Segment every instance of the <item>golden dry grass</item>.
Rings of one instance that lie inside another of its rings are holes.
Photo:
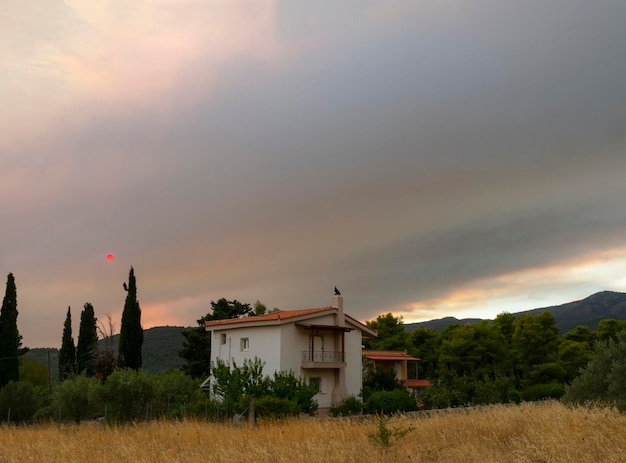
[[[386,449],[369,437],[377,432],[379,421],[374,417],[361,420],[337,419],[308,419],[237,426],[213,424],[202,422],[158,422],[116,427],[105,427],[99,424],[57,426],[53,424],[29,427],[0,426],[0,463],[83,462],[169,462],[270,462],[274,463],[300,461],[323,462],[499,462],[551,463],[556,462],[626,462],[626,416],[609,409],[568,408],[556,402],[507,407],[499,406],[421,416],[404,416],[391,418],[386,425],[388,429],[416,428]]]

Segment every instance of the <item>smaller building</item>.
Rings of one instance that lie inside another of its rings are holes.
[[[363,350],[363,356],[365,360],[370,362],[369,368],[383,367],[395,371],[397,381],[409,389],[415,391],[420,388],[430,386],[430,382],[423,379],[419,379],[418,374],[417,362],[422,359],[410,356],[406,351]],[[409,374],[409,362],[415,362],[414,368],[410,369],[414,374]]]

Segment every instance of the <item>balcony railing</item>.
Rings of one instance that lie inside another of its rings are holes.
[[[302,362],[305,363],[315,362],[326,363],[333,363],[344,362],[344,352],[332,351],[309,351],[302,351]]]

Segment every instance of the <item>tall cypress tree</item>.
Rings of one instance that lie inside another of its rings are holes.
[[[98,352],[97,339],[97,320],[94,314],[94,310],[92,304],[86,303],[81,314],[78,342],[76,352],[76,372],[79,373],[85,372],[89,377],[94,375],[95,360]]]
[[[128,285],[124,284],[124,288],[127,294],[122,316],[119,342],[118,365],[121,368],[127,368],[137,370],[141,368],[142,364],[143,329],[141,325],[141,310],[137,298],[137,292],[135,276],[133,267],[131,266],[129,274]]]
[[[0,312],[0,389],[10,381],[19,381],[19,354],[21,343],[21,339],[17,327],[17,319],[18,313],[17,309],[16,288],[13,274],[9,273],[7,279],[5,294]]]
[[[64,325],[61,349],[60,349],[58,358],[59,364],[59,380],[62,381],[74,375],[76,370],[76,349],[72,333],[71,310],[69,306]]]

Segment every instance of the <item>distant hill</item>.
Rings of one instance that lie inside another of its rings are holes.
[[[155,327],[144,330],[144,342],[142,347],[143,369],[150,374],[154,374],[173,369],[180,369],[185,362],[178,354],[183,345],[184,339],[182,332],[188,328],[175,326],[163,326],[161,327]],[[47,367],[48,365],[48,352],[50,355],[50,359],[51,375],[54,380],[58,379],[58,348],[31,348],[25,357],[36,360]],[[114,349],[117,353],[119,342],[119,334],[113,337]]]
[[[535,309],[514,313],[515,317],[526,314],[537,314],[548,311],[555,317],[556,323],[562,334],[580,325],[586,326],[591,330],[596,330],[599,320],[611,318],[621,320],[626,319],[626,293],[604,291],[592,295],[582,300],[571,302],[556,306]],[[412,331],[419,327],[431,328],[439,331],[449,324],[465,324],[478,322],[483,319],[457,319],[453,317],[448,317],[424,322],[405,324],[406,331]]]

